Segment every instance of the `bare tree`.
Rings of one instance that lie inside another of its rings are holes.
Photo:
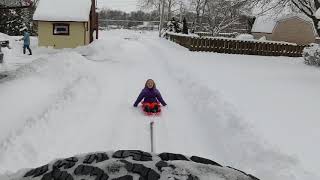
[[[203,25],[203,22],[207,22],[209,26],[207,28],[210,30],[213,35],[215,35],[223,30],[239,21],[239,19],[243,14],[248,7],[247,3],[250,1],[246,0],[232,0],[234,1],[228,0],[204,0],[202,4],[202,10],[201,8],[202,14],[200,20],[200,24]]]
[[[160,15],[160,5],[162,1],[160,0],[139,0],[138,3],[141,9],[144,10],[153,10],[157,9],[159,12]],[[165,7],[166,19],[169,20],[170,20],[173,14],[177,9],[173,9],[178,5],[181,0],[165,0]]]
[[[290,0],[291,3],[301,12],[310,18],[313,22],[315,27],[318,34],[319,36],[320,34],[320,28],[319,24],[320,20],[315,17],[315,13],[320,7],[320,0]]]
[[[241,19],[245,16],[250,19],[254,19],[254,16],[258,16],[268,12],[272,10],[278,9],[282,11],[284,7],[288,0],[189,0],[190,4],[190,9],[195,15],[194,26],[196,26],[192,28],[199,30],[210,30],[214,34],[219,32],[239,22],[239,18]]]
[[[320,35],[320,32],[319,19],[317,19],[315,15],[316,11],[320,8],[320,0],[262,0],[263,4],[262,5],[268,7],[264,9],[266,10],[264,11],[272,9],[270,10],[273,11],[273,13],[273,14],[277,14],[282,10],[285,8],[290,8],[294,11],[297,11],[305,15],[310,18],[313,22],[316,29],[318,35]],[[272,4],[272,5],[269,4],[273,3]],[[276,12],[274,12],[274,11],[278,11]]]
[[[145,10],[151,10],[158,9],[160,4],[160,0],[138,0],[138,7],[139,5],[140,9]]]
[[[176,7],[183,2],[179,0],[166,0],[167,12],[167,20],[170,20],[172,18],[172,14],[176,11],[179,9],[173,9]]]
[[[198,24],[200,21],[201,9],[202,11],[203,5],[205,0],[191,0],[191,7],[190,9],[195,11],[195,16],[196,14],[195,20],[195,24]]]
[[[32,3],[36,3],[40,0],[32,0],[34,1],[30,0],[0,0],[1,9],[15,9],[28,8],[34,4]]]

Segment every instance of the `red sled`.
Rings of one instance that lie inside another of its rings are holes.
[[[161,113],[161,107],[160,103],[142,103],[142,107],[141,105],[142,110],[146,116],[159,116]],[[144,111],[146,110],[146,106],[148,106],[150,110],[150,112]],[[154,111],[154,110],[157,105],[157,111]]]

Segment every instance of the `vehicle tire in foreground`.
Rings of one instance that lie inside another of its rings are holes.
[[[258,180],[258,178],[237,169],[227,166],[223,166],[216,162],[208,159],[196,156],[188,157],[181,154],[167,153],[156,154],[135,150],[121,150],[114,152],[99,152],[76,156],[64,159],[56,160],[46,165],[37,168],[21,171],[9,178],[13,180],[110,180],[166,180],[198,180],[202,179],[211,180]]]

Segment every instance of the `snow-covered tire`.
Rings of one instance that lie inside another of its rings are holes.
[[[217,179],[215,178],[230,180],[258,180],[258,178],[231,167],[225,167],[211,160],[196,156],[188,157],[180,154],[168,153],[155,154],[136,150],[121,150],[114,152],[99,152],[62,159],[56,160],[46,165],[33,169],[27,170],[21,174],[23,177],[17,179],[26,180],[109,180],[156,180],[160,179],[181,180],[191,180],[208,179]]]

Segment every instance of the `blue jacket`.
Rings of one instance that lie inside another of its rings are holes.
[[[24,43],[24,45],[30,45],[30,35],[27,31],[26,33],[25,31],[23,39]]]
[[[150,88],[152,89],[146,88],[144,88],[139,95],[137,99],[134,104],[134,107],[137,107],[139,103],[143,100],[144,103],[150,103],[159,102],[164,106],[166,106],[167,105],[165,101],[163,99],[159,91],[155,88]]]

